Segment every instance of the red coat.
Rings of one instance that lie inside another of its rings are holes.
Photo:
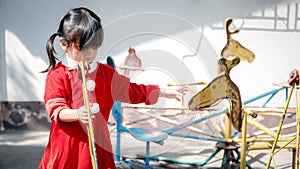
[[[53,70],[48,73],[46,80],[45,94],[44,97],[46,109],[52,122],[48,144],[40,163],[39,169],[87,169],[92,168],[89,148],[88,137],[85,131],[86,127],[77,121],[75,122],[62,122],[58,120],[58,115],[62,109],[69,108],[78,108],[84,105],[82,96],[81,83],[76,70],[71,70],[66,66],[59,62]],[[95,70],[88,75],[87,80],[94,80],[95,84],[93,90],[89,91],[89,97],[90,103],[98,103],[100,107],[100,113],[97,113],[93,121],[97,151],[98,166],[102,169],[115,169],[115,165],[109,131],[108,132],[107,121],[113,104],[116,100],[129,103],[141,103],[152,104],[156,103],[159,95],[159,87],[154,85],[147,85],[130,83],[130,79],[124,76],[119,74],[113,69],[105,64],[97,63]]]

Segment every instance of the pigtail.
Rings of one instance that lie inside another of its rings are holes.
[[[46,48],[47,54],[48,55],[49,65],[47,69],[41,72],[44,73],[45,73],[51,70],[55,67],[57,58],[56,59],[55,53],[56,55],[56,52],[54,48],[54,41],[56,37],[60,35],[59,33],[55,33],[51,35],[46,44]]]

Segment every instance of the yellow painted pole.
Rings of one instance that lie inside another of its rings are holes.
[[[241,169],[244,168],[246,168],[246,156],[247,144],[246,140],[247,130],[247,117],[248,113],[244,112],[244,108],[242,112],[244,113],[242,125],[242,134],[241,147],[241,151],[240,166]]]
[[[225,117],[225,139],[228,140],[226,139],[231,139],[231,133],[232,135],[231,128],[232,127],[231,124],[230,118],[228,112]],[[229,106],[228,111],[229,113],[231,111]]]
[[[296,105],[296,120],[297,122],[296,133],[297,131],[296,136],[296,154],[293,155],[295,155],[294,160],[295,158],[295,164],[292,165],[294,165],[296,169],[299,169],[299,146],[300,130],[300,123],[299,125],[300,121],[300,89],[298,88],[297,87],[296,100],[297,104]]]
[[[89,144],[91,160],[93,169],[98,169],[97,155],[96,151],[96,147],[95,143],[93,127],[91,115],[90,105],[88,97],[88,93],[86,83],[86,69],[83,61],[81,61],[80,60],[79,65],[81,72],[82,88],[84,103],[85,107],[88,112],[88,123],[87,127]]]
[[[290,89],[287,100],[286,101],[284,109],[284,112],[281,118],[280,123],[278,127],[277,134],[273,143],[272,149],[270,155],[266,168],[267,169],[269,169],[271,162],[273,158],[275,149],[277,146],[277,142],[280,135],[281,130],[285,117],[289,104],[292,94],[295,84],[295,83],[294,81]]]
[[[246,138],[246,142],[273,142],[274,140],[274,138]],[[278,142],[288,142],[292,139],[296,140],[295,139],[295,137],[280,137],[278,140]],[[238,139],[239,138],[235,139],[231,139],[225,140],[230,143],[233,142],[242,142],[242,139]]]

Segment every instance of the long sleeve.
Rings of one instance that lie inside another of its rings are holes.
[[[56,72],[50,72],[47,76],[46,80],[45,93],[44,97],[45,105],[47,111],[51,120],[57,122],[59,113],[62,109],[70,108],[66,100],[66,91],[64,87],[64,80],[65,79],[61,78],[61,74],[59,74]]]
[[[160,90],[158,85],[150,85],[138,84],[130,82],[130,79],[125,76],[121,75],[116,72],[115,72],[112,79],[112,90],[111,88],[113,100],[117,100],[123,102],[134,104],[143,103],[147,104],[147,105],[156,103],[158,99]]]

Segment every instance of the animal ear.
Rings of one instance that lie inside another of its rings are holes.
[[[226,59],[224,58],[220,58],[218,64],[221,65],[226,65]]]
[[[233,64],[237,65],[238,64],[240,63],[240,58],[239,57],[235,57],[233,60]]]

